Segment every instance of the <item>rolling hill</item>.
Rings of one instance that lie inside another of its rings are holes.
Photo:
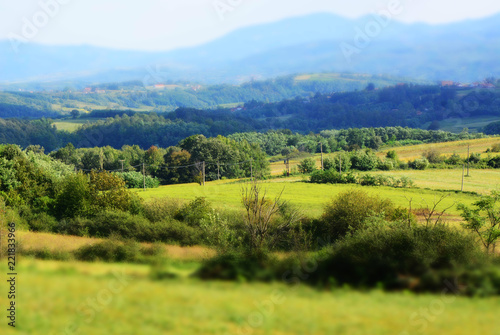
[[[168,80],[187,80],[207,83],[240,82],[253,78],[265,78],[295,73],[330,71],[335,72],[351,72],[411,77],[424,80],[445,80],[474,81],[500,74],[500,66],[496,58],[500,50],[499,15],[483,19],[442,25],[408,24],[392,21],[384,28],[369,34],[367,43],[357,43],[376,20],[370,16],[354,19],[348,19],[325,13],[309,15],[237,30],[219,39],[200,46],[166,52],[150,52],[114,50],[89,46],[47,46],[28,43],[20,46],[17,53],[12,49],[10,41],[0,41],[1,83],[35,81],[40,82],[69,80],[80,80],[86,82],[97,82],[139,80],[152,84]]]

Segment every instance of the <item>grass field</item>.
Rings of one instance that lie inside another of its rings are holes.
[[[67,119],[63,121],[54,122],[53,124],[55,125],[58,130],[65,130],[63,131],[73,132],[77,130],[81,125],[89,123],[94,123],[102,119],[96,118],[80,118],[76,119]]]
[[[275,197],[283,190],[282,198],[299,207],[306,215],[317,217],[321,214],[326,203],[340,193],[352,189],[361,189],[370,194],[390,199],[398,206],[408,207],[408,198],[413,198],[413,208],[424,207],[426,202],[430,204],[441,196],[443,192],[423,189],[399,189],[387,187],[365,187],[357,185],[334,185],[305,183],[296,178],[284,178],[261,182],[261,184],[270,197]],[[230,181],[207,182],[205,187],[195,184],[170,185],[144,191],[138,190],[138,194],[145,199],[154,198],[165,198],[165,197],[191,200],[197,197],[204,197],[216,207],[234,209],[241,209],[241,190],[246,185],[242,182]],[[462,203],[469,204],[477,200],[477,197],[469,194],[450,192],[444,192],[451,195],[443,201],[440,207],[445,208],[454,204]],[[452,221],[457,221],[459,213],[454,205],[447,213],[451,215],[448,219]]]
[[[497,308],[500,303],[500,298],[476,299],[453,296],[442,297],[438,295],[416,295],[408,293],[385,293],[378,291],[364,293],[347,290],[319,291],[303,285],[293,287],[278,283],[271,284],[218,282],[203,282],[192,279],[179,279],[164,281],[151,281],[148,277],[149,267],[141,265],[86,263],[65,263],[24,259],[18,267],[17,326],[15,330],[6,325],[5,316],[0,328],[2,334],[29,334],[33,335],[70,334],[149,334],[336,334],[368,334],[372,335],[429,334],[466,335],[475,334],[498,334],[498,322]],[[9,303],[3,293],[0,297],[0,305],[5,306]],[[1,290],[7,292],[6,282],[2,279]],[[6,274],[6,269],[2,260],[1,272]]]
[[[468,128],[470,131],[474,131],[481,132],[483,128],[492,122],[499,121],[498,117],[490,116],[477,116],[475,117],[468,117],[464,119],[456,118],[452,118],[443,120],[439,122],[440,130],[452,132],[456,133],[460,133],[464,128]],[[422,126],[423,129],[425,129],[431,124],[430,122]]]
[[[467,157],[468,144],[470,147],[470,153],[481,153],[483,158],[486,156],[485,151],[494,144],[500,143],[500,137],[493,137],[489,138],[448,142],[429,144],[425,144],[392,148],[380,151],[378,155],[383,158],[388,150],[395,150],[398,155],[400,160],[407,161],[416,159],[421,157],[424,152],[430,149],[434,149],[442,155],[449,156],[455,153],[463,157]],[[492,155],[497,155],[493,153]]]

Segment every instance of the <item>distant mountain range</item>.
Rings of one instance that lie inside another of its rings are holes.
[[[221,38],[201,46],[165,52],[122,51],[88,46],[48,46],[30,43],[20,45],[17,53],[13,51],[10,41],[6,40],[0,41],[0,83],[75,81],[90,83],[141,80],[146,85],[169,81],[182,80],[206,83],[241,82],[254,78],[266,78],[295,73],[330,72],[346,72],[390,75],[425,80],[477,81],[487,77],[500,75],[500,15],[482,19],[442,25],[408,24],[392,21],[378,32],[376,20],[372,15],[356,19],[348,19],[330,14],[315,14],[237,30]]]

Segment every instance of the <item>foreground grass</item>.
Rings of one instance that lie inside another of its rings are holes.
[[[366,187],[357,185],[321,184],[304,183],[296,178],[289,181],[285,178],[262,182],[262,187],[267,190],[267,194],[272,198],[278,195],[283,190],[282,198],[299,207],[308,215],[316,217],[322,214],[324,207],[329,201],[340,193],[353,189],[361,189],[372,195],[378,195],[383,198],[389,198],[398,206],[409,207],[408,199],[413,198],[413,209],[426,206],[426,202],[430,205],[444,193],[451,195],[444,200],[439,208],[445,208],[458,203],[470,204],[478,199],[477,197],[469,194],[418,189],[398,189],[387,187]],[[199,197],[204,197],[218,207],[232,209],[242,209],[241,200],[242,188],[246,185],[242,182],[228,181],[207,182],[205,187],[195,184],[170,185],[144,191],[140,190],[136,191],[144,199],[169,197],[190,200]],[[456,219],[459,213],[454,205],[448,212]]]
[[[450,296],[443,299],[437,295],[416,295],[408,293],[385,293],[377,291],[363,293],[346,290],[320,291],[302,285],[294,288],[280,283],[268,284],[254,283],[205,282],[190,279],[186,280],[152,281],[147,277],[148,267],[139,265],[65,263],[36,261],[25,259],[18,268],[17,326],[15,330],[7,326],[5,320],[0,326],[1,334],[66,334],[65,329],[69,326],[78,331],[69,334],[306,334],[456,334],[497,334],[497,308],[500,298],[476,299]],[[273,296],[277,298],[272,306],[260,314],[258,306],[267,303]],[[0,306],[7,306],[7,297],[3,293],[0,297]],[[113,272],[125,273],[119,282]],[[5,267],[3,258],[1,270],[5,274]],[[113,294],[108,287],[118,287]],[[7,289],[2,279],[2,292]],[[249,320],[254,327],[249,327]]]

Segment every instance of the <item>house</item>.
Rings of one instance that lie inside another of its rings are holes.
[[[442,81],[441,84],[442,87],[453,86],[456,84],[452,81]]]
[[[91,93],[92,92],[92,88],[88,87],[84,88],[83,92],[86,94]]]

